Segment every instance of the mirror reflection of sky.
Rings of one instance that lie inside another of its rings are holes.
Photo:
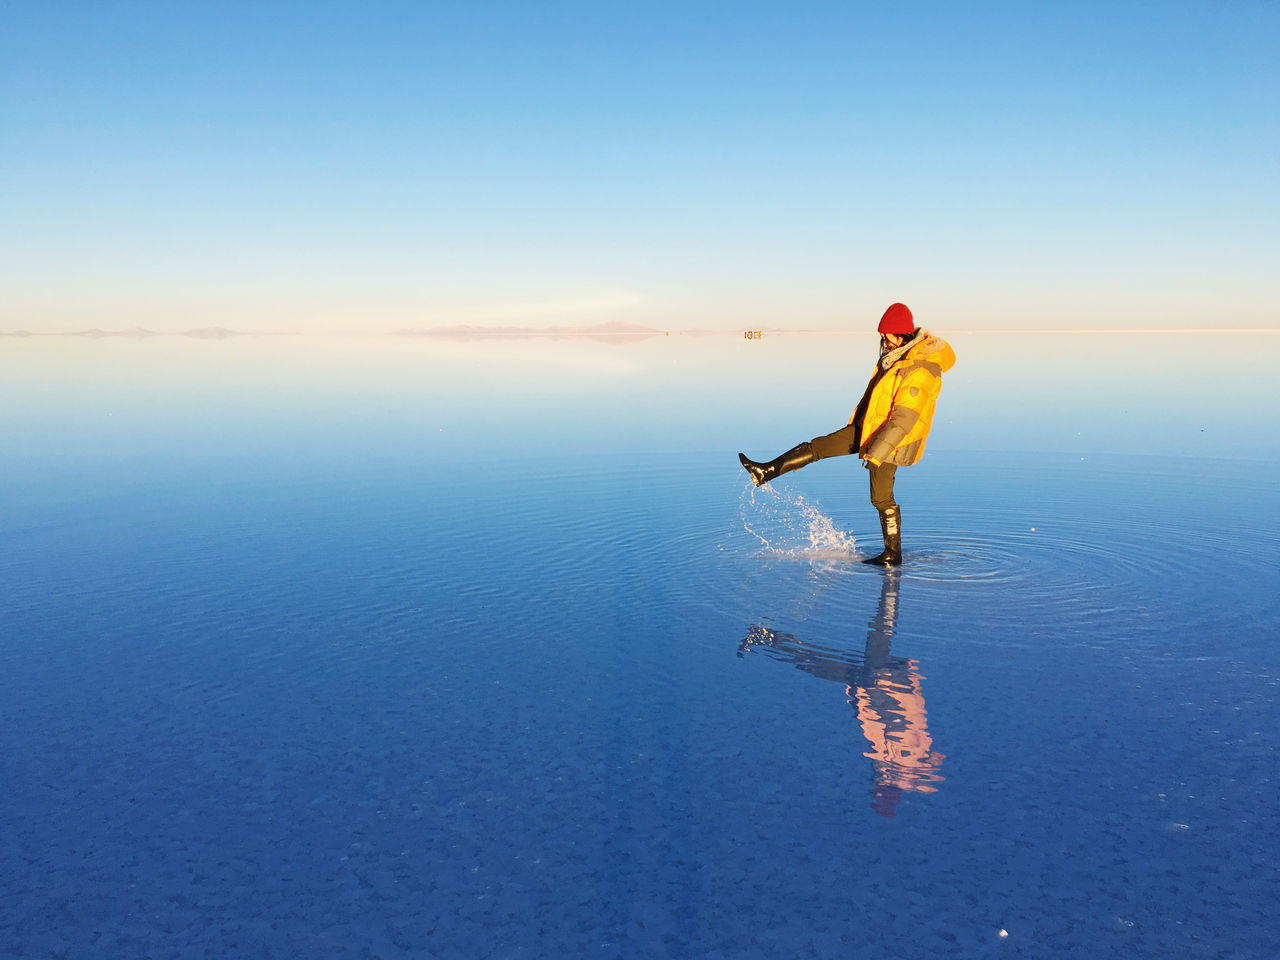
[[[418,337],[245,337],[213,342],[165,336],[143,340],[42,337],[0,339],[0,396],[8,411],[0,435],[22,468],[36,468],[43,458],[209,460],[281,451],[340,459],[359,449],[367,456],[396,455],[465,460],[584,454],[743,449],[761,457],[845,423],[875,359],[875,335],[779,333],[748,341],[739,334],[674,334],[630,342],[534,339],[451,341]],[[1270,374],[1280,359],[1280,335],[1273,333],[954,333],[938,330],[955,344],[959,363],[946,377],[930,449],[1068,452],[1090,457],[1131,454],[1263,460],[1280,457],[1280,434],[1267,428],[1279,405]]]
[[[157,956],[201,943],[229,955],[251,940],[262,954],[352,957],[487,954],[525,956],[841,956],[869,941],[909,958],[972,957],[1005,944],[1028,955],[1066,957],[1273,956],[1280,943],[1265,852],[1276,845],[1274,779],[1280,531],[1274,396],[1263,376],[1280,350],[1277,334],[982,334],[939,330],[956,345],[926,458],[899,477],[906,565],[888,577],[857,560],[878,539],[863,472],[848,458],[818,464],[755,490],[733,453],[769,455],[845,421],[875,359],[873,334],[675,335],[628,341],[366,337],[1,338],[0,614],[0,757],[6,785],[0,938],[18,954]]]

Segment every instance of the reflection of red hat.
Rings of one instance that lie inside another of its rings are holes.
[[[890,334],[903,335],[912,333],[915,328],[913,316],[910,310],[903,303],[894,303],[887,308],[880,321],[877,331],[882,334]]]
[[[871,808],[880,816],[886,818],[895,818],[897,814],[894,808],[902,799],[902,790],[897,787],[885,785],[878,785],[871,792],[872,799]]]

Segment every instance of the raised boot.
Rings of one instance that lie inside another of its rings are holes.
[[[739,460],[751,476],[756,486],[760,486],[783,474],[798,469],[816,460],[810,441],[804,441],[768,463],[761,463],[750,460],[739,452]]]
[[[886,566],[896,566],[901,564],[902,560],[901,551],[900,508],[896,504],[880,512],[880,518],[884,548],[879,555],[861,560],[865,563]]]

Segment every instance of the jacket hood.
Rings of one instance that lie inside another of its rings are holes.
[[[886,370],[902,359],[909,356],[913,361],[925,361],[937,364],[944,373],[955,365],[956,356],[953,349],[946,341],[921,328],[911,340],[886,354],[880,359],[879,365],[882,370]]]

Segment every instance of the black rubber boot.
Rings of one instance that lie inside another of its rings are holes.
[[[746,458],[744,454],[739,453],[740,461],[758,487],[767,483],[779,476],[807,465],[816,459],[810,442],[805,441],[768,463],[759,463]]]
[[[880,518],[884,548],[878,556],[862,559],[864,563],[886,566],[896,566],[901,564],[902,560],[901,552],[900,507],[895,505],[880,512]]]

